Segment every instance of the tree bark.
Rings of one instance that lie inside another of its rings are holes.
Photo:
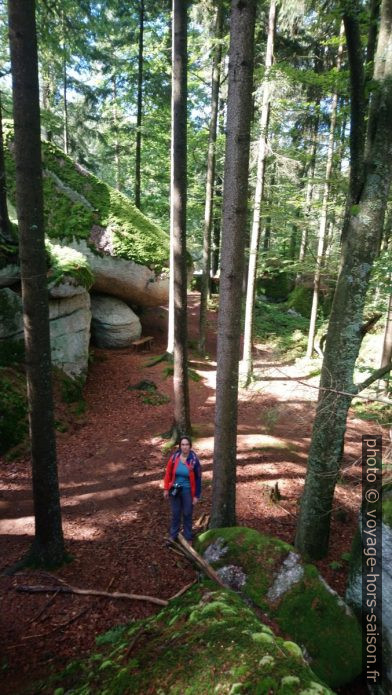
[[[0,94],[0,241],[7,242],[13,241],[10,222],[8,213],[7,198],[6,178],[4,154],[4,147],[2,125],[2,114],[1,91]]]
[[[220,1],[217,7],[214,36],[216,44],[213,53],[211,104],[211,116],[210,120],[207,162],[206,191],[203,245],[203,271],[201,281],[199,327],[199,350],[201,355],[205,356],[206,338],[207,305],[210,294],[211,252],[211,235],[213,216],[213,190],[215,175],[215,149],[217,133],[217,125],[219,98],[220,76],[222,49],[221,41],[223,29],[223,6]]]
[[[338,97],[336,91],[333,96],[331,110],[331,117],[328,142],[327,159],[321,212],[320,217],[317,254],[313,285],[313,294],[306,357],[311,358],[313,351],[317,316],[319,292],[324,253],[325,239],[327,224],[329,193],[333,161],[334,143],[337,111]],[[340,33],[340,39],[337,62],[337,70],[340,70],[343,51],[343,46],[342,41],[344,29],[342,23]]]
[[[364,183],[357,209],[351,212],[348,230],[342,249],[342,262],[331,312],[321,375],[319,399],[314,423],[304,492],[302,498],[296,538],[296,548],[315,559],[325,556],[328,548],[332,503],[339,467],[348,409],[352,399],[352,395],[338,395],[322,389],[331,388],[355,395],[356,389],[353,379],[353,373],[362,338],[361,329],[365,298],[372,266],[379,244],[392,175],[392,60],[392,3],[388,0],[383,0],[381,8],[381,18],[374,72],[374,89],[370,107],[367,152]]]
[[[121,192],[121,175],[120,156],[119,133],[118,121],[117,104],[117,92],[116,75],[113,75],[112,80],[113,89],[112,112],[113,133],[114,137],[114,150],[115,172],[115,179],[116,189]]]
[[[19,241],[24,321],[25,347],[31,445],[33,489],[35,521],[35,537],[31,551],[31,558],[37,565],[61,565],[65,555],[61,519],[53,414],[48,301],[44,236],[38,71],[34,0],[13,0],[8,3],[14,111],[16,180],[16,200],[19,228]]]
[[[143,47],[144,25],[144,0],[140,0],[139,21],[139,39],[138,62],[138,81],[137,104],[136,140],[135,163],[135,206],[139,209],[141,209],[141,146],[142,135],[141,131],[142,121],[142,108],[143,86]]]
[[[218,326],[216,408],[211,527],[235,525],[236,451],[238,383],[238,366],[240,347],[241,288],[243,275],[247,198],[253,65],[254,26],[255,22],[255,0],[232,0],[230,28],[229,87],[227,113],[227,130],[223,206],[223,232],[221,254],[220,301]]]
[[[63,79],[63,142],[64,150],[65,154],[68,154],[69,150],[68,116],[68,100],[67,91],[68,87],[67,80],[67,61],[66,46],[65,27],[64,14],[62,14],[63,43],[62,59]]]
[[[187,15],[187,5],[181,0],[173,0],[173,25],[172,34],[173,38],[172,57],[172,136],[171,159],[171,235],[173,243],[174,316],[174,428],[173,435],[178,437],[182,434],[190,433],[190,415],[187,358],[187,283],[186,260],[186,212],[187,180]]]
[[[246,387],[252,378],[253,365],[252,358],[252,344],[253,324],[254,302],[260,232],[261,207],[263,198],[267,153],[268,128],[270,109],[270,87],[269,73],[273,63],[274,39],[276,20],[276,1],[271,0],[269,12],[268,32],[265,61],[265,76],[263,82],[263,94],[260,121],[260,134],[258,146],[258,156],[253,218],[249,255],[248,274],[245,315],[243,353],[243,357],[241,365],[241,377]]]
[[[384,337],[380,368],[382,368],[389,364],[392,360],[392,293],[389,298],[386,323]],[[383,381],[383,386],[382,390],[385,395],[389,394],[388,393],[389,387],[389,373]]]

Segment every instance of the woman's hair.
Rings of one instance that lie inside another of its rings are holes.
[[[181,447],[181,443],[184,439],[188,441],[190,445],[190,447],[192,447],[192,443],[191,439],[188,435],[184,435],[179,438],[179,444]]]

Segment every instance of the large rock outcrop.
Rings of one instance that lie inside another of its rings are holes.
[[[327,585],[313,565],[304,564],[292,546],[278,539],[263,535],[251,529],[239,527],[209,530],[199,537],[197,548],[216,569],[224,582],[238,590],[277,623],[282,631],[290,636],[303,650],[313,671],[331,687],[339,687],[356,678],[362,672],[362,647],[360,626],[352,612],[339,596]]]
[[[120,257],[99,254],[93,251],[86,241],[80,239],[69,242],[69,246],[79,252],[86,258],[94,276],[92,289],[97,292],[111,295],[131,304],[148,307],[158,306],[167,303],[169,291],[169,281],[167,277],[158,277],[151,269]],[[61,244],[61,240],[57,240],[57,244]]]
[[[49,314],[51,345],[51,355],[53,364],[59,367],[67,374],[72,377],[81,376],[87,373],[91,318],[89,293],[83,287],[68,285],[64,289],[64,296],[49,298]],[[20,295],[8,288],[2,288],[0,292],[0,357],[4,356],[3,363],[7,362],[18,361],[23,350],[23,320],[22,301]],[[62,293],[61,286],[54,291],[57,295]]]
[[[48,239],[55,240],[59,246],[76,248],[87,260],[95,276],[93,287],[96,291],[114,295],[127,302],[147,306],[155,306],[168,301],[168,281],[162,273],[169,263],[169,237],[159,226],[151,221],[136,208],[127,196],[115,190],[86,170],[51,143],[42,142],[45,229]],[[5,155],[8,191],[11,201],[15,201],[15,167],[12,151],[13,135],[11,127],[5,126],[6,140]]]

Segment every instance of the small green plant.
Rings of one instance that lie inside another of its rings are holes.
[[[101,646],[107,644],[112,644],[116,643],[121,635],[126,631],[127,627],[124,625],[118,625],[103,634],[96,636],[95,641],[97,646]]]
[[[363,420],[374,421],[381,425],[392,426],[392,405],[378,402],[357,402],[352,407],[356,416]]]
[[[329,563],[329,566],[332,570],[337,571],[341,570],[343,566],[341,562],[337,561],[331,561],[333,562]]]
[[[272,432],[278,421],[279,417],[279,406],[273,406],[266,409],[262,414],[261,419],[263,426],[268,432]]]
[[[154,406],[158,406],[169,402],[170,399],[168,395],[157,392],[148,392],[146,393],[140,393],[139,395],[142,402],[146,404]]]

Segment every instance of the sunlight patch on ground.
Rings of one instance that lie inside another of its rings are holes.
[[[3,520],[0,521],[0,534],[5,535],[34,535],[35,527],[34,516],[28,516],[11,519]]]
[[[237,447],[239,451],[253,451],[258,450],[262,451],[266,449],[275,449],[292,451],[292,444],[287,443],[285,440],[265,434],[237,434]]]
[[[62,507],[68,507],[75,506],[89,500],[99,501],[104,501],[104,500],[119,496],[122,496],[130,493],[131,489],[130,487],[124,487],[103,491],[97,491],[78,495],[74,495],[70,497],[62,498]]]

